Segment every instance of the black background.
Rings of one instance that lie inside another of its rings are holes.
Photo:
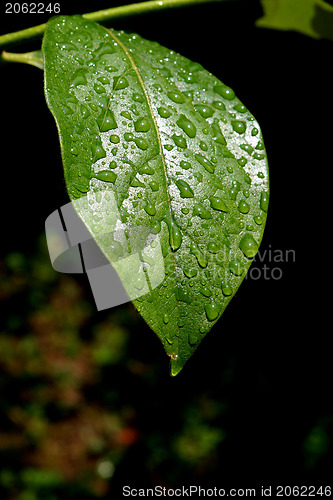
[[[186,405],[187,393],[196,391],[228,398],[231,406],[227,416],[228,435],[215,460],[216,464],[204,477],[207,485],[242,487],[264,484],[328,484],[332,479],[332,441],[329,450],[313,470],[304,468],[303,443],[310,430],[323,419],[332,418],[332,389],[333,375],[330,324],[324,299],[331,290],[323,287],[329,275],[331,247],[327,205],[330,201],[328,173],[332,170],[331,144],[332,140],[332,77],[329,72],[332,58],[332,42],[313,39],[297,33],[260,29],[255,27],[255,20],[262,15],[260,4],[254,1],[239,1],[193,7],[120,20],[111,24],[114,28],[137,32],[144,37],[158,42],[201,64],[234,90],[260,123],[269,160],[271,189],[270,207],[261,252],[294,250],[295,258],[283,263],[263,262],[270,268],[281,267],[282,279],[246,279],[222,318],[205,340],[180,375],[173,379],[168,376],[168,363],[158,341],[140,324],[149,355],[155,357],[164,365],[165,376],[138,402],[141,430],[161,422],[161,433],[167,421],[172,433],[179,409]],[[33,255],[36,236],[43,232],[45,217],[68,200],[64,183],[56,127],[44,101],[42,72],[36,68],[11,64],[1,66],[1,254],[16,250]],[[144,465],[145,444],[143,440],[129,452],[114,480],[114,491],[126,481],[138,486],[153,485]],[[5,14],[2,0],[0,16],[1,34],[44,22],[48,16]],[[62,14],[82,13],[112,6],[109,1],[70,2],[62,0],[61,7]],[[224,381],[230,362],[236,376],[230,387]],[[38,41],[16,49],[27,51],[38,47]]]

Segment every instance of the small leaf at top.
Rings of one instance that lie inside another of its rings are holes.
[[[143,276],[135,284],[145,286],[143,294],[133,301],[136,308],[161,340],[171,360],[171,374],[176,375],[220,316],[236,292],[258,249],[262,238],[268,205],[268,170],[265,150],[258,123],[229,87],[225,85],[201,66],[164,47],[135,35],[111,30],[77,16],[53,18],[48,22],[43,42],[46,101],[58,124],[67,190],[73,204],[101,249],[116,269],[124,283],[129,275]],[[117,236],[121,227],[124,235],[138,227],[144,227],[159,237],[160,253],[159,263],[148,251],[140,253],[140,258],[131,264],[122,265],[124,259],[118,259],[127,243]],[[150,266],[163,270],[163,282],[149,280]]]
[[[314,38],[324,38],[333,40],[333,6],[324,0],[261,0],[264,12],[264,16],[255,23],[259,27],[275,29],[296,31]]]

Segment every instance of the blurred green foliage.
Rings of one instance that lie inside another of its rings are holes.
[[[1,399],[0,461],[1,465],[0,484],[1,498],[28,500],[63,498],[94,498],[106,495],[114,472],[128,449],[142,438],[142,430],[137,422],[136,398],[140,396],[135,383],[133,387],[125,379],[132,378],[141,379],[143,391],[148,391],[153,383],[158,387],[161,370],[168,371],[167,366],[151,361],[144,351],[137,350],[136,338],[143,323],[130,304],[97,315],[87,284],[82,277],[58,274],[52,269],[47,253],[45,239],[41,237],[35,257],[29,259],[18,253],[9,253],[0,267],[0,298],[5,307],[0,334],[0,377]],[[181,424],[172,435],[162,432],[157,422],[155,428],[150,428],[145,441],[151,467],[162,466],[171,458],[177,462],[179,472],[184,467],[199,467],[212,457],[226,434],[214,421],[225,411],[224,404],[206,397],[199,401],[196,397],[184,410]]]
[[[43,236],[33,259],[11,252],[0,265],[0,297],[4,307],[0,337],[0,498],[12,500],[38,500],[107,498],[112,492],[114,483],[128,484],[130,478],[141,486],[145,484],[167,484],[171,487],[184,481],[204,481],[206,477],[218,477],[219,465],[230,452],[228,440],[234,431],[228,416],[233,397],[231,392],[236,382],[233,358],[225,363],[219,380],[211,380],[202,390],[180,383],[167,390],[165,394],[174,394],[176,401],[163,400],[163,388],[171,383],[163,353],[133,307],[129,304],[97,314],[88,286],[83,277],[58,274],[51,268]],[[333,436],[333,419],[327,416],[309,429],[303,440],[304,471],[314,469],[331,448]],[[142,348],[141,335],[145,336],[148,353]],[[128,476],[128,468],[134,464],[138,469],[137,474],[132,470]]]

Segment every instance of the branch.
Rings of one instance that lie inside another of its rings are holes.
[[[233,1],[231,0],[152,0],[133,4],[111,8],[90,13],[83,14],[83,17],[89,20],[100,22],[104,22],[147,13],[188,6],[194,6],[199,4],[219,2],[222,1]],[[13,44],[35,39],[41,39],[44,33],[46,27],[46,23],[26,29],[0,36],[0,47],[5,47]]]

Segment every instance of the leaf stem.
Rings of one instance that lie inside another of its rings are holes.
[[[3,51],[0,56],[0,60],[6,62],[12,62],[29,64],[38,67],[39,69],[43,69],[43,57],[41,51],[37,51],[26,53],[14,53]]]
[[[83,17],[89,20],[100,22],[115,20],[135,15],[159,11],[166,10],[170,8],[176,8],[207,3],[211,3],[223,1],[229,1],[227,0],[152,0],[121,6],[84,14]],[[0,47],[4,47],[16,43],[24,42],[30,40],[42,38],[46,27],[46,23],[37,26],[0,36]]]

